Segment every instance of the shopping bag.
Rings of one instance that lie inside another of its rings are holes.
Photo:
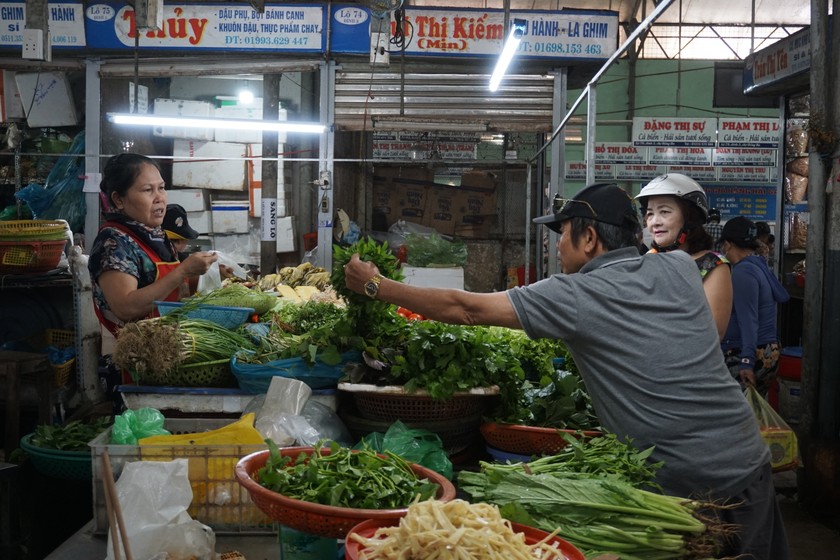
[[[771,454],[771,465],[774,472],[778,472],[796,469],[799,465],[799,454],[797,437],[795,433],[785,421],[760,394],[753,386],[749,386],[744,393],[755,415],[758,422],[762,438],[769,447]]]

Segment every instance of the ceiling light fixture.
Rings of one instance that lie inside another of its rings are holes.
[[[514,19],[512,23],[510,32],[490,79],[489,86],[489,91],[497,91],[502,79],[506,72],[509,65],[521,42],[522,38],[526,31],[527,22],[523,19]]]
[[[326,132],[326,126],[318,123],[311,123],[280,121],[267,121],[244,119],[177,117],[115,113],[105,113],[108,121],[117,124],[155,126],[163,126],[241,130],[255,130],[320,134]]]

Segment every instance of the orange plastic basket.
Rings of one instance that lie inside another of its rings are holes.
[[[331,538],[344,538],[349,530],[362,521],[369,519],[390,520],[395,522],[407,513],[407,508],[393,509],[360,509],[330,506],[289,498],[264,487],[255,479],[257,471],[265,465],[270,453],[267,449],[247,455],[238,462],[235,468],[235,475],[238,481],[249,493],[254,504],[272,519],[283,525],[308,534]],[[441,501],[450,501],[456,497],[455,486],[443,475],[417,464],[411,464],[412,470],[420,477],[430,480],[440,486],[435,498]],[[290,447],[280,449],[281,454],[295,459],[301,452],[312,453],[313,447]],[[320,452],[324,455],[329,455],[329,449],[324,449]]]
[[[490,397],[498,396],[499,390],[498,386],[474,389],[473,391],[457,393],[446,399],[435,399],[422,389],[410,394],[401,386],[377,386],[366,384],[338,383],[338,390],[352,393],[356,406],[363,417],[369,420],[415,422],[427,422],[464,419],[482,414],[492,401]]]
[[[489,423],[483,423],[480,428],[481,433],[487,443],[492,447],[506,452],[527,455],[555,455],[567,444],[560,433],[566,433],[571,435],[582,434],[584,438],[598,437],[604,434],[599,431],[585,431],[579,432],[572,430],[509,424]]]
[[[30,274],[46,272],[57,267],[66,244],[66,240],[52,241],[43,241],[26,240],[12,242],[6,241],[0,242],[0,273],[7,274]]]

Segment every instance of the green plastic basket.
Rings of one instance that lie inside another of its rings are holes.
[[[230,370],[230,359],[222,359],[197,363],[183,364],[167,372],[156,372],[148,371],[137,376],[141,384],[157,386],[214,387],[236,387],[236,380]]]
[[[55,478],[69,480],[90,480],[92,476],[91,451],[67,451],[45,448],[36,446],[30,441],[35,433],[29,433],[21,439],[21,447],[28,455],[36,470],[42,474]]]

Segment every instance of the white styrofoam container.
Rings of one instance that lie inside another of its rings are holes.
[[[284,190],[284,165],[282,153],[284,148],[281,144],[278,148],[279,155],[277,165],[278,192]],[[253,171],[249,179],[253,182],[262,182],[262,159],[253,159]],[[249,145],[249,155],[252,157],[258,157],[262,155],[262,143],[253,143]]]
[[[192,212],[187,212],[187,218],[189,225],[201,235],[208,234],[213,232],[211,211],[205,210],[206,211]]]
[[[25,118],[23,105],[21,99],[15,80],[15,72],[8,70],[1,70],[0,75],[0,104],[0,121],[7,122],[14,120],[22,120]]]
[[[249,233],[249,228],[248,215],[249,205],[248,201],[232,200],[224,201],[220,200],[211,202],[212,225],[212,231],[217,234],[242,233]]]
[[[277,200],[276,217],[281,217],[285,216],[291,212],[291,208],[288,195],[278,195]],[[252,190],[253,203],[252,212],[254,218],[261,218],[262,200],[262,188]]]
[[[241,191],[246,190],[246,168],[244,159],[248,145],[243,144],[208,142],[189,140],[175,140],[173,147],[172,181],[174,186],[222,190]]]
[[[291,252],[296,250],[296,230],[294,216],[277,217],[277,253]]]
[[[45,127],[76,126],[79,121],[70,84],[65,72],[59,71],[51,72],[44,71],[35,73],[26,73],[16,72],[15,81],[26,116],[27,124],[30,128]]]
[[[223,106],[216,109],[214,117],[220,118],[258,120],[263,120],[262,107],[255,104],[251,106]],[[258,143],[262,143],[262,131],[256,130],[245,130],[215,129],[215,141],[224,142]],[[286,109],[280,109],[277,121],[285,121],[287,118]],[[286,132],[282,131],[278,133],[278,142],[282,144],[286,142]]]
[[[464,272],[463,267],[437,267],[433,268],[417,267],[407,265],[403,265],[402,268],[404,275],[403,283],[407,284],[422,287],[453,288],[460,289],[464,289]]]
[[[167,192],[167,204],[178,204],[183,207],[186,212],[198,212],[207,210],[208,208],[206,191],[202,189],[169,189]]]
[[[202,101],[159,98],[154,100],[153,107],[153,114],[161,116],[206,117],[212,117],[214,113],[214,106],[210,103]],[[205,128],[165,126],[154,126],[153,135],[162,137],[210,141],[214,140],[214,130]]]

